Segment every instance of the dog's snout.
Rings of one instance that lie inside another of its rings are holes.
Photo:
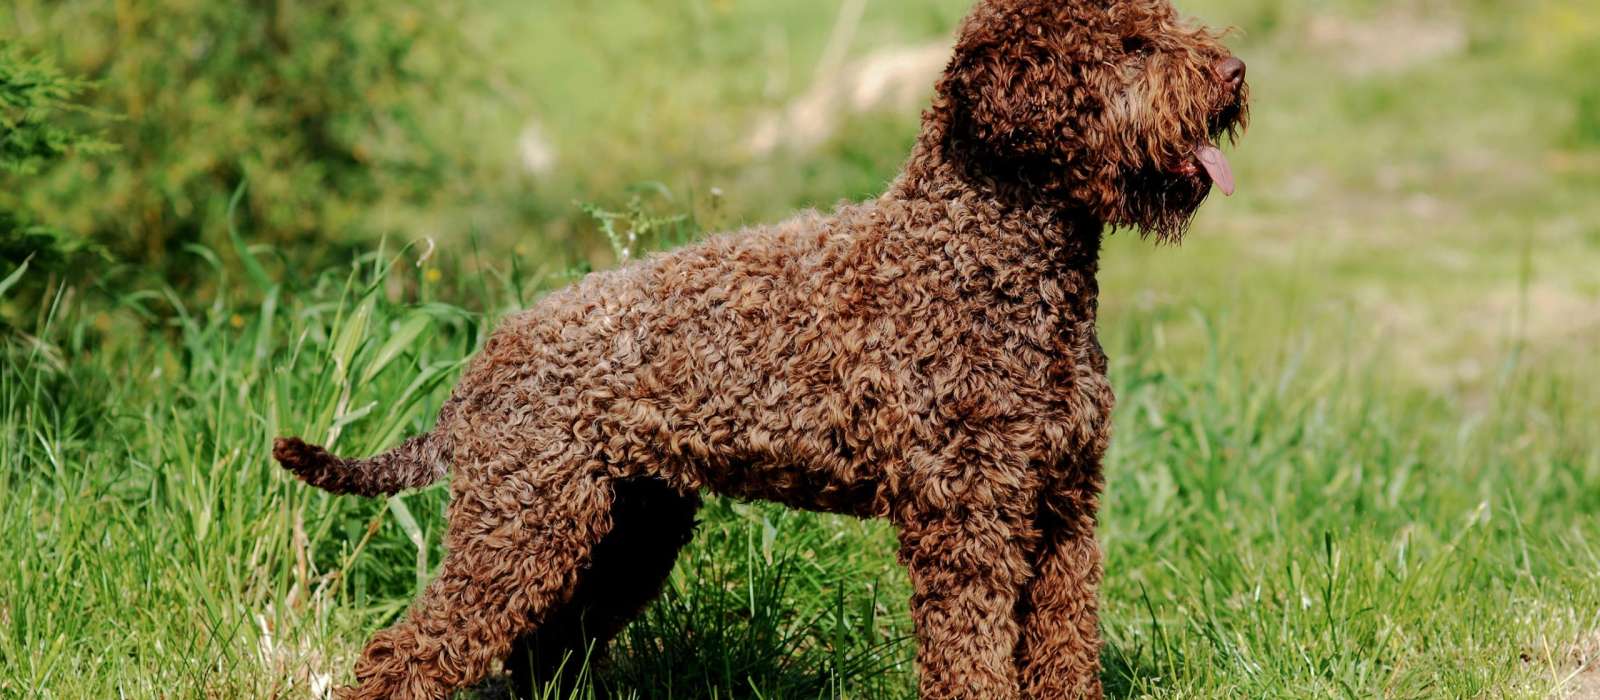
[[[1246,64],[1239,58],[1231,56],[1220,60],[1214,64],[1213,68],[1219,80],[1232,89],[1238,90],[1243,84],[1246,72]]]

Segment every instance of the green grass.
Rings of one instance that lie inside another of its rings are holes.
[[[1577,0],[1500,4],[1281,3],[1211,0],[1184,9],[1239,26],[1256,102],[1252,127],[1234,157],[1242,195],[1209,203],[1181,249],[1113,235],[1104,256],[1101,332],[1119,399],[1103,517],[1105,680],[1112,697],[1548,697],[1600,646],[1600,386],[1593,381],[1600,338],[1600,180],[1590,59],[1600,13]],[[58,293],[0,343],[0,697],[309,697],[312,682],[342,681],[367,634],[394,619],[440,562],[442,486],[384,501],[330,498],[290,480],[267,458],[272,435],[300,433],[366,454],[426,427],[459,368],[499,315],[613,257],[574,198],[625,210],[631,183],[661,180],[677,196],[645,200],[716,229],[871,192],[890,176],[915,130],[914,114],[861,115],[818,149],[746,163],[730,145],[755,115],[802,91],[833,23],[833,5],[704,1],[608,5],[488,3],[466,27],[566,153],[555,179],[528,184],[525,207],[546,224],[532,231],[498,231],[472,215],[438,232],[437,245],[385,246],[341,268],[302,270],[294,254],[256,248],[193,252],[181,263],[206,292],[128,291],[115,274]],[[606,681],[650,697],[914,697],[906,584],[888,526],[713,499],[665,597],[627,632]],[[870,2],[851,51],[939,37],[961,12],[960,0]],[[1394,7],[1413,23],[1445,22],[1463,34],[1455,48],[1356,71],[1347,37],[1394,22]],[[490,112],[460,141],[463,151],[504,152],[520,117]],[[766,63],[781,62],[792,79],[769,95]]]
[[[1448,397],[1403,388],[1386,358],[1324,364],[1305,342],[1248,361],[1221,331],[1236,321],[1196,308],[1187,313],[1134,312],[1106,333],[1121,402],[1105,507],[1107,680],[1115,694],[1234,697],[1288,694],[1429,697],[1545,694],[1569,668],[1571,648],[1600,625],[1594,512],[1600,505],[1600,454],[1592,433],[1594,403],[1579,390],[1531,367],[1508,367],[1491,401],[1470,411]],[[329,437],[340,450],[364,454],[421,428],[496,309],[513,305],[521,279],[450,291],[400,257],[376,254],[345,271],[329,271],[301,289],[268,288],[194,309],[155,294],[109,308],[62,297],[40,335],[8,344],[1,411],[0,536],[18,545],[0,550],[3,677],[7,694],[251,697],[279,693],[304,666],[340,675],[367,631],[394,618],[440,558],[440,487],[382,502],[332,498],[297,485],[266,459],[270,436],[290,432]],[[647,692],[670,685],[677,696],[764,697],[900,697],[910,688],[904,578],[893,564],[893,533],[879,525],[715,500],[665,599],[625,636],[621,663],[608,679]],[[480,312],[428,300],[477,292],[502,304]],[[1191,332],[1208,338],[1195,353],[1180,352],[1170,337]]]

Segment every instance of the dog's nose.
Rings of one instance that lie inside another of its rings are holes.
[[[1243,84],[1246,71],[1246,64],[1239,58],[1231,56],[1220,60],[1214,66],[1214,70],[1218,78],[1226,85],[1235,90],[1239,89]]]

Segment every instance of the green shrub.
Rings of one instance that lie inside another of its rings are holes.
[[[78,101],[89,84],[63,74],[47,60],[16,51],[16,46],[0,46],[0,330],[33,322],[48,285],[39,282],[71,267],[82,267],[82,261],[107,255],[80,231],[62,228],[59,222],[27,208],[21,196],[37,173],[83,153],[105,153],[108,147],[95,133],[74,125],[74,117],[85,111]]]
[[[66,117],[83,111],[77,102],[87,85],[84,81],[64,75],[49,62],[11,48],[0,49],[0,281],[0,302],[32,290],[34,285],[17,286],[24,277],[22,268],[29,264],[36,270],[59,270],[97,247],[77,232],[58,227],[42,213],[29,210],[20,196],[31,179],[42,169],[64,162],[75,152],[105,152],[107,146],[92,133],[64,123]],[[0,319],[8,318],[7,309],[0,307]]]
[[[17,27],[21,44],[55,57],[71,71],[96,81],[84,94],[95,109],[117,116],[105,126],[105,137],[119,149],[98,162],[64,162],[45,168],[20,196],[32,210],[53,212],[65,228],[83,232],[133,262],[171,261],[184,244],[225,242],[229,195],[244,181],[249,186],[238,217],[252,239],[281,246],[322,238],[325,232],[356,236],[385,228],[378,211],[390,212],[389,221],[405,221],[405,209],[426,206],[451,167],[419,123],[419,105],[441,101],[456,48],[447,12],[416,0],[337,0],[216,2],[212,0],[19,0],[0,10],[0,26]]]

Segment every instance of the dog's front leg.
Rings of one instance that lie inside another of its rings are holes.
[[[1042,539],[1033,561],[1034,576],[1027,586],[1023,607],[1023,629],[1019,656],[1023,697],[1035,700],[1076,699],[1097,700],[1102,697],[1099,660],[1100,646],[1097,618],[1097,591],[1101,577],[1101,556],[1094,534],[1096,489],[1092,486],[1052,499],[1039,520]]]
[[[910,570],[914,591],[911,607],[917,634],[920,696],[924,700],[1015,700],[1020,695],[1014,653],[1020,631],[1014,611],[1028,573],[1026,550],[1028,539],[1019,529],[1031,528],[997,512],[969,512],[922,515],[901,524],[901,558]]]

